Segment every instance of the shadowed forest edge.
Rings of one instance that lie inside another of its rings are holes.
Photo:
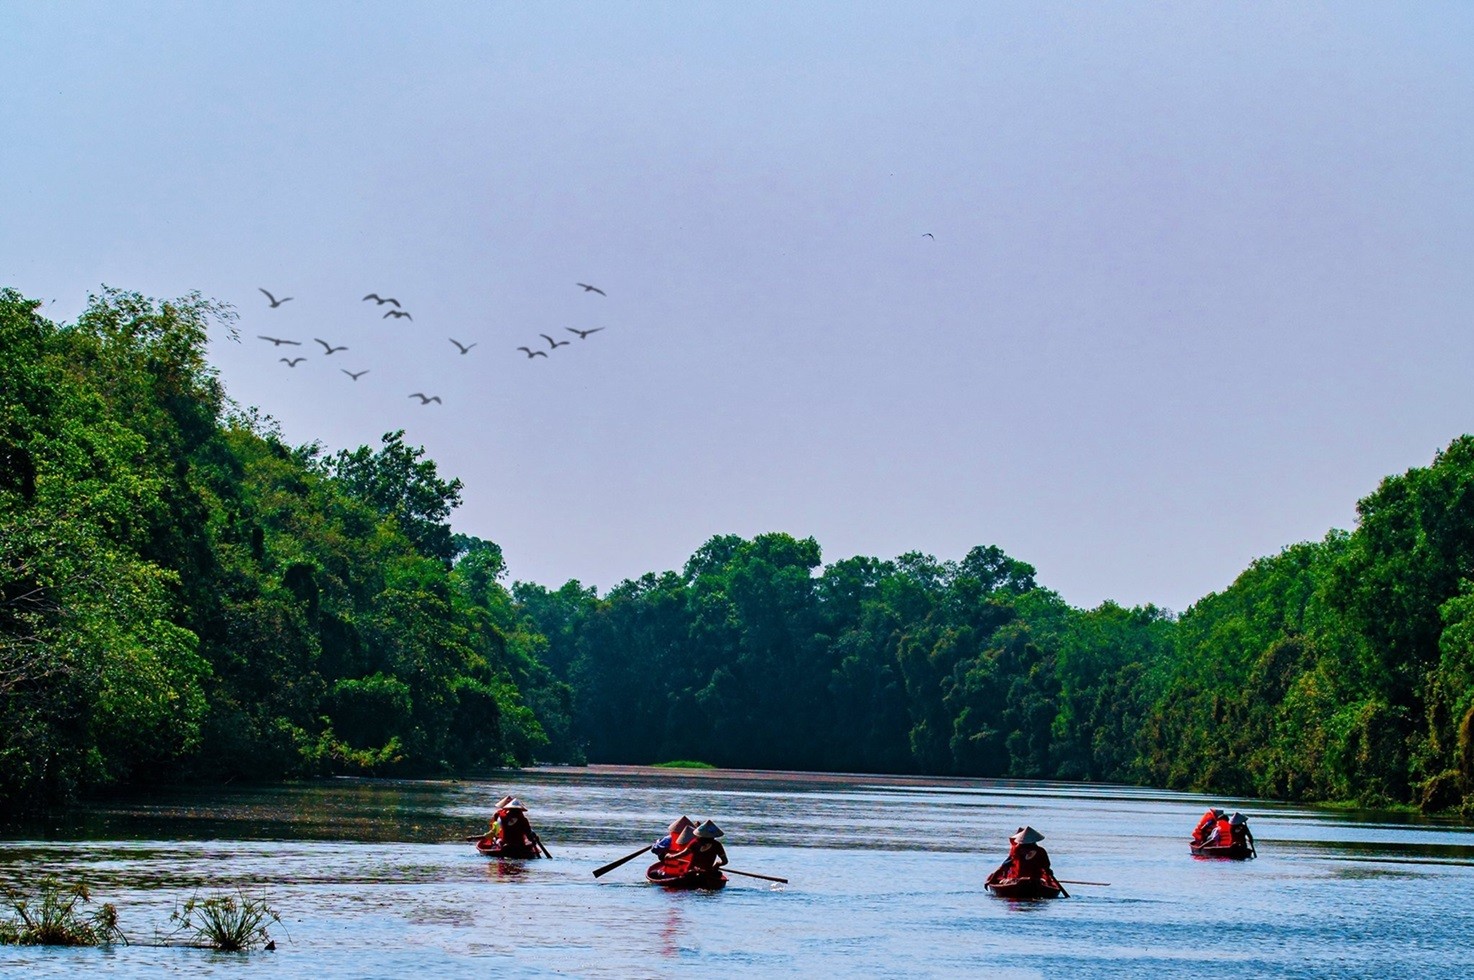
[[[1177,615],[1154,607],[1075,609],[1035,582],[1034,568],[990,546],[952,562],[920,554],[822,562],[818,542],[781,533],[711,538],[680,570],[646,575],[608,590],[504,583],[507,570],[495,543],[451,532],[461,486],[393,432],[377,446],[329,454],[319,445],[287,446],[270,419],[232,405],[204,355],[208,329],[234,332],[230,308],[193,296],[163,303],[109,289],[73,324],[54,324],[13,289],[0,296],[0,804],[58,804],[101,789],[180,780],[272,779],[339,773],[433,775],[542,761],[644,763],[694,758],[725,766],[1116,781],[1293,800],[1402,804],[1474,814],[1474,436],[1458,437],[1427,466],[1387,479],[1359,504],[1357,526],[1256,561],[1230,586]]]

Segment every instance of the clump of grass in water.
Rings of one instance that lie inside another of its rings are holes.
[[[654,764],[654,767],[663,768],[706,769],[714,769],[719,768],[711,764],[701,761],[689,760],[676,760]]]
[[[176,932],[191,933],[191,945],[225,952],[242,952],[257,947],[276,949],[267,931],[268,923],[282,924],[279,915],[263,898],[251,898],[238,890],[235,895],[223,894],[204,898],[192,897],[170,915],[171,920],[179,924]]]
[[[84,913],[77,906],[90,902],[90,894],[85,882],[67,886],[54,877],[47,877],[38,882],[34,896],[12,889],[5,889],[5,903],[15,912],[14,916],[0,921],[0,944],[75,946],[94,946],[115,943],[127,944],[126,938],[118,927],[116,907],[107,902],[95,911]]]

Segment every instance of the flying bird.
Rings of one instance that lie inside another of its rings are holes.
[[[557,347],[569,345],[572,342],[562,342],[556,341],[548,335],[544,334],[540,334],[538,335],[549,341],[552,349],[556,350]]]
[[[585,339],[594,332],[597,332],[605,328],[594,328],[586,330],[581,330],[574,328],[565,328],[565,329],[578,335],[580,339]]]
[[[292,297],[285,297],[279,300],[275,298],[272,294],[263,288],[258,287],[258,290],[262,292],[269,299],[271,308],[277,308],[284,303],[294,298]]]
[[[293,368],[299,363],[307,359],[305,356],[300,356],[292,359],[289,359],[284,357],[279,359],[282,362]]]
[[[476,346],[478,342],[474,342],[468,345],[464,345],[455,339],[453,338],[448,338],[459,350],[460,354],[464,355],[471,349]]]
[[[346,369],[339,369],[356,382],[364,374],[369,373],[368,369],[357,372],[351,372]]]
[[[262,335],[258,335],[258,338],[272,342],[275,346],[288,345],[300,346],[301,342]]]
[[[921,237],[931,238],[935,241],[935,236],[931,233],[923,233]]]
[[[527,347],[523,346],[517,348],[517,350],[526,352],[529,359],[538,356],[546,357],[548,356],[547,352],[539,351],[534,351]]]
[[[584,283],[576,283],[576,285],[581,287],[586,292],[592,292],[597,293],[602,296],[607,296],[607,294],[601,289],[595,286]]]
[[[408,318],[412,320],[411,314],[400,310],[392,310],[385,313],[384,318],[388,318],[392,317],[397,318]]]
[[[333,346],[327,342],[319,338],[314,338],[315,341],[324,346],[325,350],[325,356],[330,355],[335,352],[349,349],[345,346]]]
[[[411,393],[408,397],[420,399],[422,406],[432,402],[444,404],[439,396],[427,396],[422,393],[416,393]]]
[[[363,301],[374,300],[377,305],[392,304],[397,308],[401,305],[397,299],[390,297],[381,297],[376,293],[371,293],[363,297]]]

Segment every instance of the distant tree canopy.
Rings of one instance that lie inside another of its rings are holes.
[[[818,542],[781,533],[712,537],[680,569],[622,582],[603,595],[578,583],[505,586],[506,562],[498,545],[450,529],[462,486],[393,431],[372,447],[326,455],[319,446],[288,447],[268,420],[231,406],[203,353],[210,326],[233,330],[231,311],[194,295],[166,303],[108,289],[71,325],[55,325],[13,289],[0,291],[0,725],[0,804],[21,805],[68,799],[91,789],[169,779],[273,778],[330,773],[434,774],[541,760],[635,762],[696,758],[727,766],[1122,781],[1286,799],[1405,803],[1474,813],[1474,436],[1459,437],[1428,466],[1389,478],[1359,505],[1358,527],[1257,560],[1231,585],[1176,616],[1155,607],[1075,609],[1036,582],[1033,568],[993,547],[975,547],[957,562],[912,552],[890,560],[852,556],[824,566]]]

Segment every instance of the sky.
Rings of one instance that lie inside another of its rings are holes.
[[[0,2],[0,278],[68,322],[104,284],[163,298],[196,291],[237,308],[241,342],[216,329],[209,351],[233,400],[274,417],[288,441],[351,449],[399,428],[464,487],[455,529],[500,543],[515,580],[608,587],[646,572],[678,568],[710,536],[781,531],[818,540],[826,561],[920,551],[950,560],[989,544],[1037,567],[1039,581],[1079,607],[1108,600],[1181,609],[1229,584],[1255,558],[1354,524],[1356,500],[1474,428],[1474,5],[1459,3],[278,3]],[[395,297],[412,318],[387,319],[368,292]]]

